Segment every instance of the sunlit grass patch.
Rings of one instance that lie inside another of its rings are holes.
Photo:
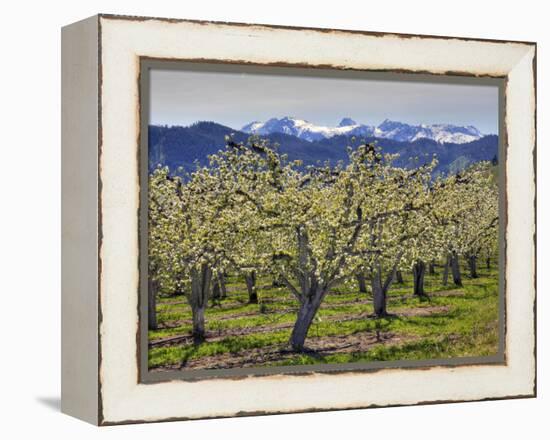
[[[425,289],[429,296],[422,298],[412,296],[412,278],[405,273],[404,284],[393,284],[388,297],[388,312],[395,315],[387,318],[374,319],[370,292],[361,294],[355,284],[337,286],[334,293],[329,293],[310,328],[306,342],[336,337],[363,337],[372,339],[375,334],[392,335],[396,342],[375,344],[362,352],[328,353],[288,353],[288,342],[299,304],[285,288],[271,286],[268,279],[258,278],[259,304],[248,304],[248,295],[243,281],[238,277],[229,277],[228,297],[215,306],[210,305],[206,312],[206,332],[213,338],[196,347],[188,339],[165,346],[153,346],[149,351],[149,366],[153,368],[184,365],[191,360],[208,359],[229,354],[233,357],[254,356],[253,350],[286,350],[284,359],[260,363],[257,365],[299,365],[321,363],[337,363],[448,358],[470,356],[489,356],[497,353],[499,340],[498,323],[499,304],[498,287],[498,268],[488,270],[480,267],[478,279],[470,279],[463,271],[463,287],[455,287],[451,278],[446,286],[442,284],[442,268],[434,275],[426,274]],[[148,332],[151,340],[191,335],[191,310],[184,296],[160,297],[157,309],[160,329]]]

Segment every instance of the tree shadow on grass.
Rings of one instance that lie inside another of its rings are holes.
[[[281,354],[294,354],[300,356],[305,356],[319,363],[326,363],[325,359],[325,355],[324,355],[317,350],[305,347],[300,351],[295,351],[287,349],[288,350],[281,350]]]
[[[197,352],[200,346],[201,345],[192,345],[188,347],[183,356],[180,364],[180,368],[185,368],[187,365],[188,360]]]

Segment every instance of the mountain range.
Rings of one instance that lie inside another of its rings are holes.
[[[300,160],[306,165],[312,165],[317,163],[347,161],[347,147],[362,142],[375,142],[385,153],[400,154],[394,165],[412,168],[430,160],[435,153],[439,162],[435,173],[448,173],[460,170],[472,163],[484,160],[497,160],[498,152],[498,137],[494,135],[483,135],[474,127],[465,127],[448,124],[426,125],[415,126],[395,121],[387,120],[375,127],[358,124],[350,118],[345,118],[335,127],[318,126],[297,118],[284,117],[279,119],[273,118],[265,122],[253,122],[238,130],[213,122],[206,121],[198,122],[186,127],[151,125],[148,132],[149,150],[149,169],[153,170],[157,165],[168,166],[173,172],[181,166],[188,171],[194,168],[196,163],[208,166],[208,156],[224,148],[226,136],[231,135],[236,142],[246,142],[251,134],[256,134],[279,146],[277,150],[288,155],[289,160]]]
[[[412,125],[387,119],[377,126],[361,124],[348,117],[343,118],[338,125],[333,127],[317,125],[302,119],[287,116],[280,118],[272,118],[264,122],[254,121],[242,127],[241,131],[252,134],[265,135],[276,133],[282,133],[295,136],[301,139],[309,141],[316,141],[340,135],[362,137],[372,137],[396,140],[402,142],[411,142],[421,139],[429,139],[442,143],[468,143],[482,138],[483,134],[476,128],[472,126],[458,126],[450,124]]]

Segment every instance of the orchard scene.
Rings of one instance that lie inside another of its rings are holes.
[[[159,166],[149,173],[148,200],[148,288],[149,368],[154,371],[232,368],[487,356],[497,354],[499,340],[498,238],[499,220],[497,165],[482,160],[454,173],[436,173],[437,157],[419,160],[416,166],[402,167],[394,165],[398,155],[385,153],[378,145],[366,143],[347,148],[348,161],[307,165],[290,159],[268,140],[252,135],[246,143],[227,138],[225,148],[209,157],[209,166],[197,165],[190,173]]]

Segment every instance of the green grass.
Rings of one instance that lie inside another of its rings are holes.
[[[405,283],[393,285],[389,295],[388,311],[398,316],[378,320],[366,315],[372,314],[371,294],[358,292],[355,286],[339,285],[327,297],[308,333],[306,344],[316,338],[336,336],[361,335],[389,334],[395,337],[396,343],[376,344],[361,352],[335,353],[287,354],[283,359],[262,363],[257,365],[294,365],[320,363],[339,363],[393,360],[430,359],[472,356],[486,356],[496,354],[498,349],[498,272],[496,268],[489,270],[481,268],[478,279],[469,279],[463,270],[463,288],[457,288],[450,282],[448,286],[441,285],[441,270],[434,276],[426,275],[425,288],[428,293],[453,290],[460,294],[451,296],[431,296],[428,300],[408,297],[412,292],[412,278],[404,273]],[[150,348],[149,353],[149,367],[179,366],[182,362],[222,355],[242,356],[254,349],[283,348],[288,341],[298,304],[286,289],[267,287],[271,280],[260,277],[257,284],[260,304],[246,304],[248,298],[243,280],[231,276],[228,281],[228,297],[218,306],[208,308],[206,314],[206,328],[211,339],[195,348],[190,342]],[[183,296],[159,297],[157,312],[161,329],[148,332],[151,341],[174,336],[189,336],[191,332],[191,310]],[[424,316],[404,316],[399,313],[433,307],[443,308]]]

